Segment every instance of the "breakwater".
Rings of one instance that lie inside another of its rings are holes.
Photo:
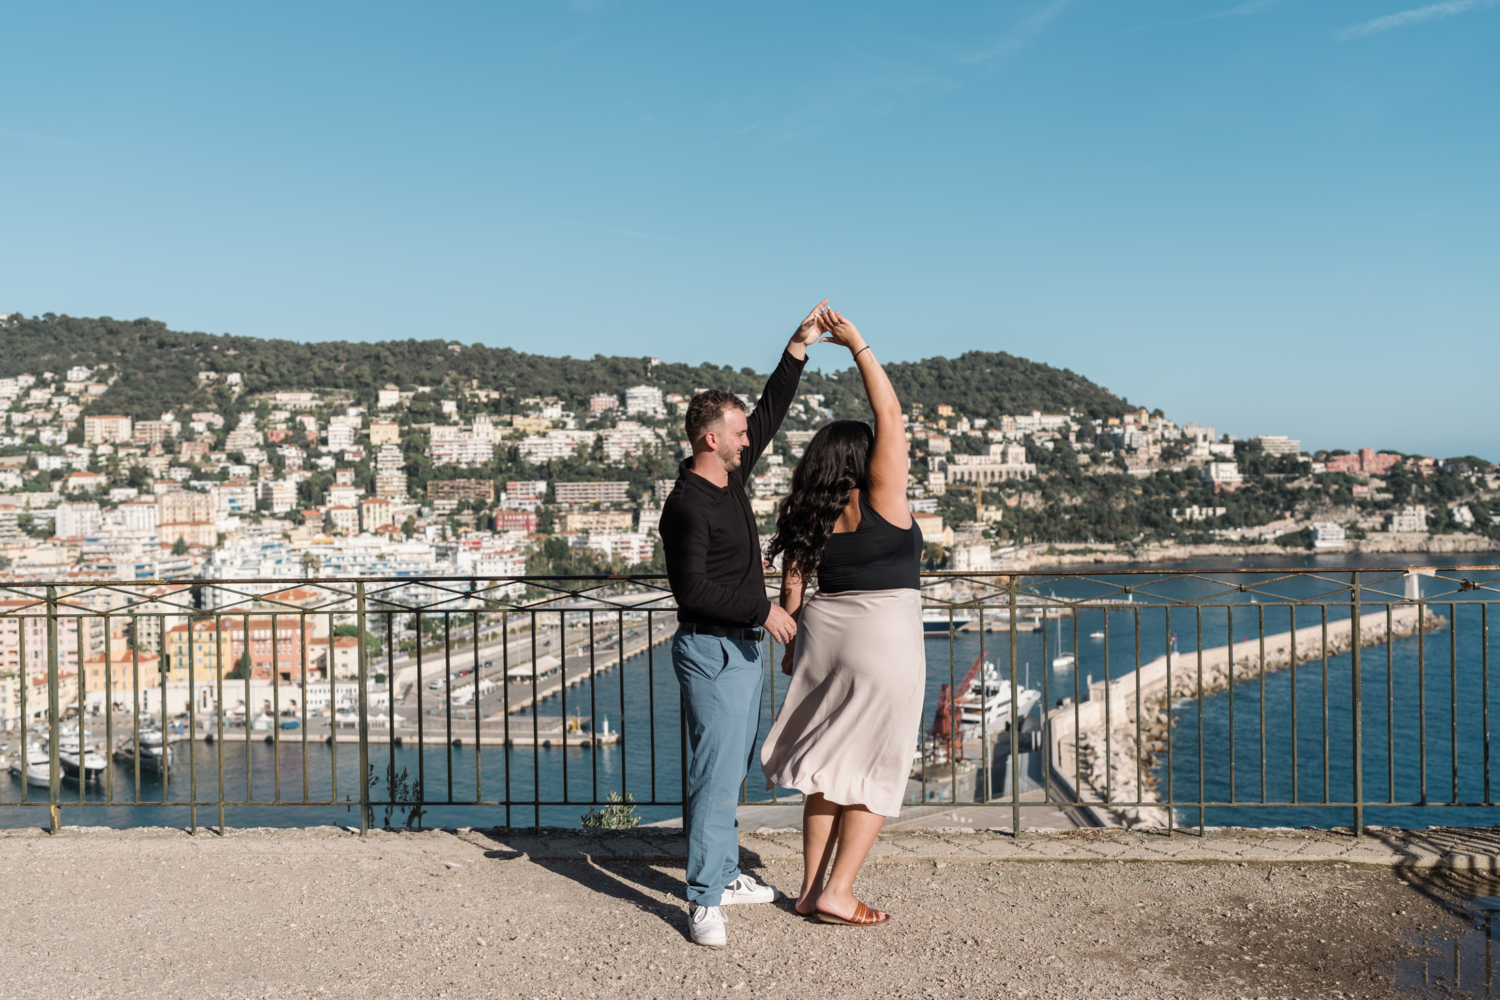
[[[1085,802],[1137,802],[1141,805],[1088,807],[1103,825],[1166,827],[1169,816],[1160,801],[1153,771],[1170,738],[1170,707],[1177,699],[1206,697],[1242,682],[1298,664],[1348,653],[1353,645],[1352,619],[1341,619],[1254,638],[1234,644],[1163,655],[1122,676],[1088,685],[1088,700],[1075,704],[1068,702],[1047,712],[1047,732],[1053,776]],[[1359,617],[1360,646],[1370,646],[1442,626],[1447,620],[1429,612],[1420,616],[1416,605],[1401,605],[1368,612]]]

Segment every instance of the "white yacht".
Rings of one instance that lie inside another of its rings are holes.
[[[923,612],[923,627],[926,634],[940,634],[959,629],[976,619],[976,612],[971,609],[925,608]]]
[[[1004,731],[1011,723],[1011,685],[1009,680],[1000,676],[992,662],[985,662],[979,676],[972,679],[955,700],[959,710],[961,730],[966,737],[972,737],[983,731],[991,734]],[[1016,693],[1016,707],[1015,716],[1018,720],[1025,717],[1040,701],[1040,691],[1018,685]]]
[[[82,780],[91,781],[101,778],[107,765],[106,759],[93,748],[84,743],[76,730],[70,732],[65,730],[59,734],[59,761],[64,777],[76,781],[82,776]]]
[[[139,731],[139,744],[129,736],[124,737],[113,753],[114,759],[120,763],[133,766],[139,755],[141,770],[156,773],[163,773],[170,764],[172,752],[161,731],[155,728],[150,728]]]
[[[26,744],[17,754],[10,764],[10,772],[25,779],[28,784],[41,787],[50,787],[49,753],[46,746],[34,744]]]

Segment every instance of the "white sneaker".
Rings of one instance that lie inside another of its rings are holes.
[[[737,904],[764,903],[773,902],[782,897],[780,891],[773,886],[758,883],[754,878],[746,874],[741,874],[735,881],[726,886],[721,897],[721,906]]]
[[[717,906],[707,907],[696,904],[689,904],[690,915],[689,926],[691,939],[696,944],[708,947],[721,948],[727,945],[726,920],[721,908]]]

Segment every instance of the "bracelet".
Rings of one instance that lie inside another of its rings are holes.
[[[855,353],[853,360],[857,360],[858,356],[865,351],[871,350],[870,344],[865,347]]]

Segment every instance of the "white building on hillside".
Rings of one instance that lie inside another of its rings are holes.
[[[1408,505],[1399,511],[1386,514],[1386,529],[1390,532],[1417,532],[1424,533],[1428,530],[1427,523],[1427,510],[1425,505]]]
[[[102,525],[101,510],[96,502],[59,503],[55,509],[54,522],[54,534],[61,538],[84,537],[97,534],[100,530]]]
[[[610,559],[620,559],[627,564],[632,564],[651,561],[654,554],[654,540],[644,532],[622,532],[591,531],[578,533],[573,544],[602,552]]]
[[[617,465],[630,457],[642,454],[655,445],[656,435],[649,429],[634,421],[622,421],[613,428],[602,432],[603,448],[606,462]]]
[[[949,569],[958,572],[982,572],[991,570],[993,566],[992,547],[988,542],[954,545],[950,552]]]
[[[1250,440],[1259,442],[1266,453],[1277,455],[1300,455],[1300,440],[1292,439],[1282,435],[1263,435]]]
[[[1341,548],[1347,543],[1347,538],[1345,530],[1341,525],[1331,522],[1314,522],[1311,526],[1311,541],[1314,549],[1320,549]]]
[[[1211,484],[1217,492],[1221,490],[1234,491],[1243,481],[1243,477],[1235,462],[1209,462],[1203,468],[1201,474],[1204,481]]]
[[[625,393],[625,411],[627,416],[638,414],[658,418],[666,417],[666,413],[662,389],[653,386],[642,385],[628,388]]]
[[[475,438],[467,433],[460,436],[432,440],[429,450],[434,465],[454,465],[462,467],[470,467],[486,465],[493,461],[494,449],[493,441]]]
[[[597,432],[569,430],[552,430],[543,435],[534,435],[526,437],[519,443],[518,454],[521,459],[532,464],[541,464],[553,460],[574,457],[581,446],[591,446],[597,437]]]
[[[986,455],[951,455],[946,460],[946,483],[974,482],[982,484],[1017,479],[1027,479],[1036,474],[1036,465],[1026,461],[1026,451],[1023,446],[1014,444],[991,444]]]

